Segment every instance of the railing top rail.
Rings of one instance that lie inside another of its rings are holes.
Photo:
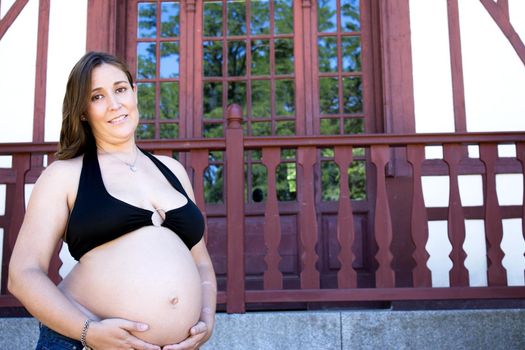
[[[244,136],[244,147],[249,149],[267,147],[289,147],[312,146],[323,147],[343,146],[364,147],[374,145],[381,145],[402,146],[414,144],[437,145],[455,143],[467,144],[492,143],[506,143],[525,142],[525,132],[471,132],[467,133],[429,133],[407,134],[371,134],[306,136],[302,135],[284,136]],[[138,141],[139,146],[146,150],[171,149],[181,151],[187,151],[193,149],[225,150],[226,146],[224,138],[207,139],[203,138],[193,138],[191,139],[165,140],[142,140]],[[34,143],[28,142],[18,143],[0,143],[0,155],[32,152],[51,153],[57,150],[57,142]]]

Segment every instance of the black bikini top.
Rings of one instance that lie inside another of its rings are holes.
[[[71,254],[77,261],[86,253],[96,247],[142,227],[153,225],[152,220],[153,211],[134,206],[110,195],[104,185],[98,160],[96,149],[90,149],[84,155],[76,200],[70,215],[66,233],[66,241]],[[159,169],[173,187],[187,198],[187,203],[181,207],[166,211],[162,225],[177,234],[189,249],[199,242],[203,235],[205,225],[203,217],[199,209],[188,196],[180,182],[170,169],[150,153],[142,151]]]

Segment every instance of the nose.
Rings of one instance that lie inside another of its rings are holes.
[[[118,110],[121,106],[121,104],[117,95],[113,93],[112,93],[108,95],[109,99],[109,108],[112,110]]]

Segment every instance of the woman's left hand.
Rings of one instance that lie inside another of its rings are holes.
[[[162,350],[197,350],[200,346],[204,344],[209,337],[209,331],[207,326],[205,322],[200,321],[190,329],[190,335],[186,339],[181,342],[177,344],[167,345],[162,348]]]

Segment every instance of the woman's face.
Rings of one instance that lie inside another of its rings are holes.
[[[109,64],[103,64],[93,69],[91,78],[92,82],[87,109],[87,118],[97,142],[105,144],[119,144],[130,140],[134,138],[134,134],[139,120],[139,114],[137,104],[137,95],[136,88],[132,87],[129,82],[125,73],[116,66]]]

